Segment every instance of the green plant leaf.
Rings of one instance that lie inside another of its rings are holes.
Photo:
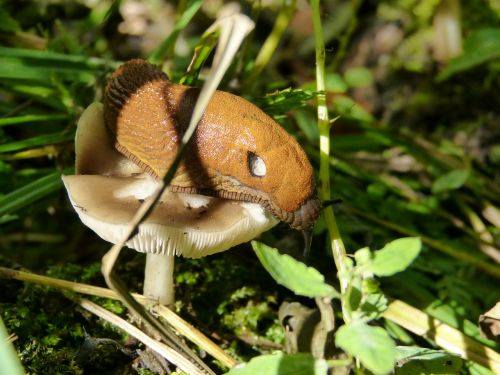
[[[418,347],[408,346],[399,346],[396,348],[398,365],[396,369],[396,375],[403,375],[426,374],[455,374],[459,373],[464,361],[459,357],[442,351]]]
[[[443,175],[436,179],[432,185],[432,192],[435,194],[441,193],[446,191],[453,190],[460,188],[466,181],[470,174],[469,170],[460,169],[456,169],[449,172]]]
[[[325,76],[325,90],[329,92],[338,93],[343,93],[347,92],[348,88],[347,84],[345,82],[339,74],[333,73],[327,73]],[[315,87],[314,85],[314,89],[315,91]]]
[[[373,327],[359,321],[355,321],[340,327],[336,334],[335,343],[348,353],[359,359],[364,366],[375,374],[387,374],[393,369],[396,362],[396,349],[393,341],[385,330],[379,327]]]
[[[373,260],[366,265],[367,270],[378,276],[390,276],[407,268],[419,254],[421,249],[421,240],[417,237],[408,237],[395,240],[387,244],[381,249],[374,252]]]
[[[369,86],[373,82],[373,78],[372,74],[370,70],[364,67],[353,67],[348,69],[347,69],[344,75],[344,79],[347,84],[351,87],[360,87]]]
[[[378,319],[387,308],[388,304],[387,299],[384,295],[380,293],[374,294],[369,294],[360,306],[360,311],[363,315],[363,318],[371,320]]]
[[[20,30],[20,28],[19,24],[14,18],[9,15],[7,11],[3,8],[2,4],[0,4],[0,31],[3,32],[15,32]]]
[[[459,56],[451,60],[448,65],[437,77],[437,81],[442,81],[459,72],[471,69],[479,65],[491,60],[500,58],[500,28],[485,28],[471,33],[464,42],[462,55]]]
[[[282,115],[287,112],[299,108],[306,106],[307,102],[308,101],[316,97],[317,93],[310,91],[305,91],[301,89],[293,89],[290,88],[269,94],[264,97],[256,100],[256,105],[269,115]]]
[[[335,93],[346,93],[349,87],[340,75],[335,73],[325,73],[325,91]],[[316,91],[316,81],[312,81],[305,83],[302,87],[302,89],[312,91]]]
[[[334,103],[334,108],[337,113],[344,117],[351,118],[356,120],[369,122],[373,121],[373,116],[360,105],[351,98],[347,96],[337,96]]]
[[[302,353],[290,355],[286,355],[282,353],[276,353],[278,354],[263,355],[254,358],[242,366],[238,366],[229,371],[226,375],[252,375],[256,374],[263,375],[326,375],[328,368],[324,360],[315,360],[311,354],[307,353]]]
[[[372,253],[368,247],[365,247],[358,250],[354,253],[354,259],[356,260],[356,264],[359,266],[370,263],[372,260]]]
[[[296,260],[290,256],[285,254],[280,254],[278,250],[256,241],[252,241],[252,246],[260,261],[264,267],[278,283],[286,287],[299,295],[310,297],[338,297],[339,295],[335,289],[324,281],[323,275],[313,268],[307,266],[303,263]]]

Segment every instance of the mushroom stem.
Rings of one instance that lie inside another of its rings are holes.
[[[175,300],[174,293],[174,283],[173,278],[175,255],[167,255],[147,253],[146,258],[144,285],[143,291],[144,295],[158,301],[161,304],[169,306],[173,305]]]

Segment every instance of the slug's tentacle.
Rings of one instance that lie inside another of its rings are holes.
[[[309,255],[311,250],[311,246],[312,242],[313,232],[312,228],[302,229],[302,233],[304,241],[303,258],[306,259]]]
[[[185,159],[179,168],[171,184],[171,191],[209,195],[227,199],[258,203],[293,228],[301,230],[311,227],[319,215],[321,205],[315,194],[313,170],[304,152],[296,141],[273,120],[258,108],[243,98],[217,90],[208,105],[199,124]],[[119,68],[112,76],[106,88],[104,104],[106,126],[112,135],[116,149],[153,176],[160,178],[166,173],[178,149],[180,140],[189,122],[192,110],[199,94],[198,89],[171,83],[165,74],[156,67],[143,60],[132,60]]]

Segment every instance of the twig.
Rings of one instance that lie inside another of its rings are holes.
[[[190,374],[204,374],[208,371],[200,371],[199,367],[173,349],[162,343],[153,339],[136,327],[125,320],[96,304],[86,299],[83,299],[79,301],[80,306],[103,319],[117,326],[129,334],[137,339],[172,363],[176,364],[183,371]],[[211,370],[209,374],[214,374]]]
[[[211,371],[189,348],[173,339],[171,333],[140,304],[132,297],[123,281],[113,270],[119,255],[126,242],[136,234],[138,226],[151,212],[165,189],[173,178],[186,152],[189,143],[204,112],[204,111],[244,38],[254,27],[253,22],[247,17],[241,14],[236,14],[215,22],[206,32],[211,33],[216,27],[221,29],[220,39],[215,53],[213,65],[208,79],[203,86],[201,90],[188,126],[181,140],[177,154],[163,179],[159,182],[153,194],[147,198],[139,208],[126,229],[123,236],[103,257],[101,270],[108,286],[120,295],[123,302],[127,308],[143,320],[150,328],[156,332],[169,344],[183,352],[202,368],[207,371]]]

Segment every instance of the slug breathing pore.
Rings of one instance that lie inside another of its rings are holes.
[[[311,228],[320,213],[321,205],[316,196],[313,169],[305,153],[294,138],[260,109],[241,97],[217,90],[209,103],[197,128],[185,157],[169,187],[171,191],[206,195],[233,200],[257,203],[296,230],[305,230]],[[104,112],[106,126],[112,137],[116,149],[155,178],[162,178],[173,161],[183,134],[188,125],[194,105],[199,94],[199,89],[172,83],[160,69],[144,60],[137,59],[127,62],[115,71],[105,87]]]

